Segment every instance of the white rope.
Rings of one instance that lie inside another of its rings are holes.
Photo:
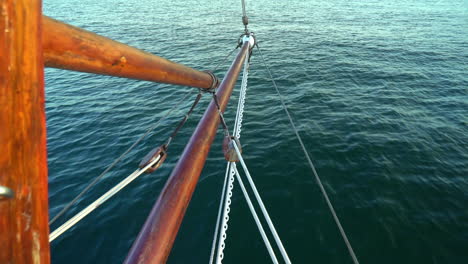
[[[250,210],[259,230],[261,234],[263,240],[266,246],[271,258],[273,262],[273,263],[277,264],[279,262],[278,261],[269,241],[268,237],[266,235],[263,227],[254,208],[249,196],[246,190],[235,163],[232,163],[237,178],[240,186],[241,186],[242,191],[247,202]]]
[[[225,193],[228,186],[227,187],[228,178],[230,178],[233,176],[228,172],[230,172],[229,168],[230,164],[228,162],[227,164],[226,171],[223,186],[218,212],[217,220],[214,234],[213,239],[211,251],[210,255],[210,259],[209,264],[213,263],[214,253],[216,246],[217,236],[218,234],[220,221],[223,210],[223,202],[225,197]],[[227,190],[232,192],[232,188],[229,189],[231,190]],[[229,187],[231,186],[230,184]]]
[[[224,258],[224,254],[223,251],[225,247],[225,241],[227,237],[226,232],[228,228],[228,225],[230,208],[234,178],[234,171],[231,163],[228,163],[229,177],[228,183],[228,187],[225,198],[223,214],[221,222],[221,229],[219,235],[218,245],[218,249],[216,259],[216,263],[218,264],[222,263],[222,259]]]
[[[193,90],[189,90],[181,99],[178,103],[174,104],[174,106],[170,109],[154,124],[146,130],[144,134],[137,139],[129,148],[116,159],[98,176],[92,181],[72,200],[58,213],[49,221],[49,226],[53,224],[56,220],[68,211],[78,200],[80,198],[88,191],[94,186],[98,183],[98,181],[102,178],[119,162],[132,150],[151,132],[159,126],[163,120],[169,116],[175,109],[175,108],[179,106],[184,102],[187,97]]]
[[[91,204],[62,225],[51,233],[50,232],[49,238],[49,242],[51,242],[66,231],[72,227],[82,219],[101,205],[118,192],[147,170],[148,168],[152,166],[159,161],[160,157],[158,157],[150,163],[145,167],[141,169],[138,169],[128,176],[122,181]]]
[[[223,218],[220,217],[222,209],[223,198],[221,198],[220,205],[218,212],[218,218],[215,230],[215,237],[217,232],[219,224],[219,219],[221,218],[221,230],[219,233],[219,237],[217,251],[216,263],[220,264],[224,256],[225,241],[227,236],[226,234],[228,227],[227,223],[229,219],[230,206],[232,193],[232,184],[234,180],[233,175],[235,174],[238,180],[245,198],[248,204],[249,208],[256,223],[263,240],[273,262],[276,264],[278,261],[265,232],[243,183],[239,173],[236,168],[236,164],[229,161],[226,170],[226,177],[229,177],[228,184],[228,191],[225,195],[224,188],[222,196],[226,195],[224,202]],[[291,262],[267,211],[263,203],[242,157],[236,144],[234,144],[237,153],[241,163],[248,178],[249,183],[255,195],[257,201],[261,208],[263,214],[266,220],[285,262],[290,264]],[[246,94],[249,69],[249,55],[247,55],[244,67],[243,77],[240,92],[233,134],[235,138],[240,138]],[[215,246],[216,236],[213,240],[212,250],[210,258],[210,263],[212,263]]]
[[[221,263],[224,256],[225,241],[227,237],[227,233],[230,208],[231,199],[235,172],[229,161],[226,168],[226,178],[230,178],[228,180],[227,192],[225,192],[226,186],[223,190],[222,196],[219,207],[217,220],[209,263],[213,263],[214,253],[216,242],[216,237],[218,234],[219,226],[219,222],[221,218],[221,229],[219,233],[217,250],[216,259],[216,263]],[[243,76],[241,85],[239,98],[233,134],[236,138],[240,138],[241,129],[246,95],[247,83],[249,67],[249,53],[247,53],[244,64]],[[224,205],[222,204],[224,199]]]
[[[243,16],[247,16],[246,15],[245,0],[241,0],[242,6],[242,10]]]
[[[241,130],[242,126],[243,117],[247,87],[248,76],[250,67],[249,60],[249,53],[247,53],[244,68],[243,75],[240,92],[238,104],[234,126],[233,133],[234,136],[239,139],[240,137]]]
[[[269,227],[277,244],[285,262],[287,263],[291,263],[291,262],[287,253],[276,230],[266,209],[254,183],[246,165],[244,161],[236,143],[234,142],[236,144],[233,144],[234,147],[238,156],[240,162],[243,168],[248,180],[251,187],[254,193],[256,199],[266,220]]]

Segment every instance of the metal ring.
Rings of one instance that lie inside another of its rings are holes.
[[[14,192],[9,188],[4,186],[0,186],[0,200],[9,199],[13,198],[14,196]]]

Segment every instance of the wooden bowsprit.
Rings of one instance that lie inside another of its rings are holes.
[[[194,191],[212,143],[215,137],[220,121],[218,110],[213,99],[199,123],[176,166],[172,172],[161,193],[131,249],[125,263],[129,264],[138,263],[164,263],[167,259],[188,205]],[[253,42],[245,41],[225,77],[219,87],[216,95],[222,112],[224,111],[229,100],[247,54],[253,46]]]

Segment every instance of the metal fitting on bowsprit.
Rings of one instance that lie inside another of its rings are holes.
[[[223,151],[225,159],[230,162],[238,162],[239,158],[235,149],[234,144],[236,144],[240,152],[242,153],[242,148],[239,139],[236,137],[228,135],[224,137],[223,144]]]
[[[252,32],[247,32],[249,33],[242,34],[239,39],[238,42],[239,47],[242,46],[243,43],[248,42],[249,44],[249,48],[252,50],[256,43],[256,38],[254,33]]]
[[[5,186],[0,186],[0,201],[4,200],[8,200],[9,199],[14,198],[14,192],[9,188]]]
[[[139,168],[142,169],[144,168],[156,160],[156,163],[154,164],[145,171],[147,173],[151,173],[158,169],[162,164],[165,160],[167,156],[167,147],[165,144],[161,146],[154,149],[147,154],[142,160],[139,165]]]
[[[249,22],[249,20],[247,16],[242,16],[242,21],[244,26],[247,27]]]

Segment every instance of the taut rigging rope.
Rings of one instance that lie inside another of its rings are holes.
[[[101,205],[109,199],[142,174],[149,168],[158,162],[160,160],[155,159],[145,167],[141,169],[138,169],[128,176],[122,181],[107,192],[96,200],[91,204],[77,214],[62,225],[51,233],[50,232],[49,238],[49,242],[51,242],[66,231],[72,227],[82,219]]]
[[[241,187],[243,193],[256,224],[271,258],[274,263],[279,263],[273,249],[255,210],[236,167],[235,162],[228,162],[224,184],[215,231],[215,237],[213,240],[213,244],[210,259],[210,263],[212,263],[216,239],[216,235],[218,232],[220,222],[221,220],[221,228],[219,233],[219,237],[217,249],[216,264],[221,263],[224,256],[225,240],[227,236],[226,232],[228,228],[229,215],[233,184],[235,174]],[[248,178],[249,183],[255,195],[255,197],[259,205],[278,246],[285,262],[289,264],[291,263],[288,256],[264,205],[242,158],[236,142],[234,146],[240,161]],[[249,66],[249,53],[245,61],[244,70],[235,122],[233,134],[235,138],[239,139],[241,130],[244,108],[246,94]],[[229,137],[223,115],[218,110],[225,133]],[[216,97],[214,99],[216,103]]]
[[[267,236],[255,210],[251,200],[244,185],[239,173],[236,167],[236,164],[232,162],[231,164],[233,167],[240,186],[253,217],[261,234],[263,240],[266,246],[270,256],[272,260],[275,264],[279,263]],[[291,262],[286,262],[289,263]]]
[[[227,236],[226,233],[228,226],[231,199],[234,179],[235,172],[233,168],[236,164],[228,162],[226,169],[226,175],[225,182],[227,181],[229,185],[225,185],[223,189],[219,207],[218,214],[214,236],[210,258],[210,263],[212,263],[216,242],[216,237],[218,233],[220,222],[221,220],[221,229],[219,233],[218,248],[216,259],[216,263],[221,263],[224,256],[223,250],[225,246],[224,242]],[[235,137],[240,138],[242,117],[246,94],[249,65],[249,53],[247,53],[245,62],[244,63],[243,77],[241,86],[237,112],[233,133]],[[229,136],[229,132],[225,123],[224,118],[220,111],[216,96],[214,96],[214,100],[218,108],[218,112],[220,115],[221,122],[224,130],[225,136]]]
[[[190,116],[196,106],[199,102],[201,98],[202,94],[201,90],[200,90],[190,109],[179,123],[175,130],[173,132],[168,139],[165,145],[166,149],[169,146],[173,138],[177,135],[178,131],[182,128]]]
[[[153,125],[146,130],[144,134],[137,139],[128,149],[117,158],[98,176],[85,187],[75,198],[71,201],[57,214],[50,220],[49,225],[53,224],[57,219],[68,211],[78,200],[80,198],[95,185],[96,185],[98,181],[116,165],[132,150],[150,133],[160,125],[162,121],[168,117],[188,96],[193,90],[189,90],[182,98],[180,101],[179,101],[171,108]]]
[[[230,169],[230,161],[227,164],[225,176],[223,185],[222,194],[221,194],[216,225],[212,243],[211,253],[210,254],[210,259],[209,263],[212,264],[214,257],[214,253],[216,246],[216,241],[217,241],[221,216],[223,212],[223,201],[227,204],[231,203],[232,192],[234,179],[233,174],[233,170]],[[223,215],[226,219],[222,224],[224,229],[226,223],[229,218],[229,211]],[[225,256],[221,255],[221,259]],[[225,196],[226,193],[226,198]],[[226,227],[227,229],[227,224]],[[221,240],[221,235],[220,238]]]
[[[164,161],[165,157],[161,156],[159,152],[154,154],[155,155],[159,154],[159,155],[152,160],[150,159],[146,165],[143,161],[144,166],[140,164],[140,169],[138,169],[95,201],[79,213],[77,214],[50,234],[50,242],[77,223],[87,215],[93,211],[102,204],[106,201],[147,170],[150,172],[154,170],[149,169],[156,163],[160,162],[158,166]],[[178,132],[181,128],[186,122],[201,98],[202,94],[201,89],[189,110],[170,136],[167,141],[162,147],[165,155],[169,145]]]
[[[223,63],[229,58],[236,49],[240,47],[240,45],[238,45],[233,49],[225,56],[223,60],[220,61],[215,67],[213,71],[213,74],[222,64]]]
[[[242,166],[247,177],[249,183],[254,193],[254,195],[260,207],[264,217],[277,244],[279,248],[285,262],[290,264],[291,262],[287,253],[277,232],[265,206],[261,198],[255,185],[248,169],[238,147],[236,142],[232,145],[234,146],[240,162]],[[247,195],[246,198],[247,199],[248,194],[244,193],[244,195]],[[237,175],[238,173],[236,168]]]
[[[245,0],[241,0],[242,6],[242,13],[245,18],[246,14]]]
[[[192,91],[193,90],[189,90],[174,106],[170,109],[153,125],[146,130],[144,134],[137,139],[128,149],[117,158],[98,176],[93,180],[72,200],[58,213],[49,221],[49,225],[51,225],[55,222],[64,214],[69,211],[72,206],[101,179],[114,167],[132,150],[150,133],[160,125],[161,121],[167,118],[177,107],[181,105]],[[213,72],[217,70],[239,46],[237,46],[224,57],[214,68]],[[168,140],[167,146],[173,137],[177,132],[180,127],[187,120],[182,121],[178,128]],[[199,97],[197,101],[198,104]]]
[[[286,113],[291,125],[298,140],[305,155],[311,169],[315,177],[317,183],[323,195],[336,224],[345,243],[352,259],[355,264],[359,264],[359,262],[343,228],[332,204],[317,172],[308,153],[296,127],[289,112],[287,107],[274,79],[270,70],[265,60],[258,44],[257,43],[257,48],[264,64],[269,74],[270,78],[277,93],[281,103]]]

